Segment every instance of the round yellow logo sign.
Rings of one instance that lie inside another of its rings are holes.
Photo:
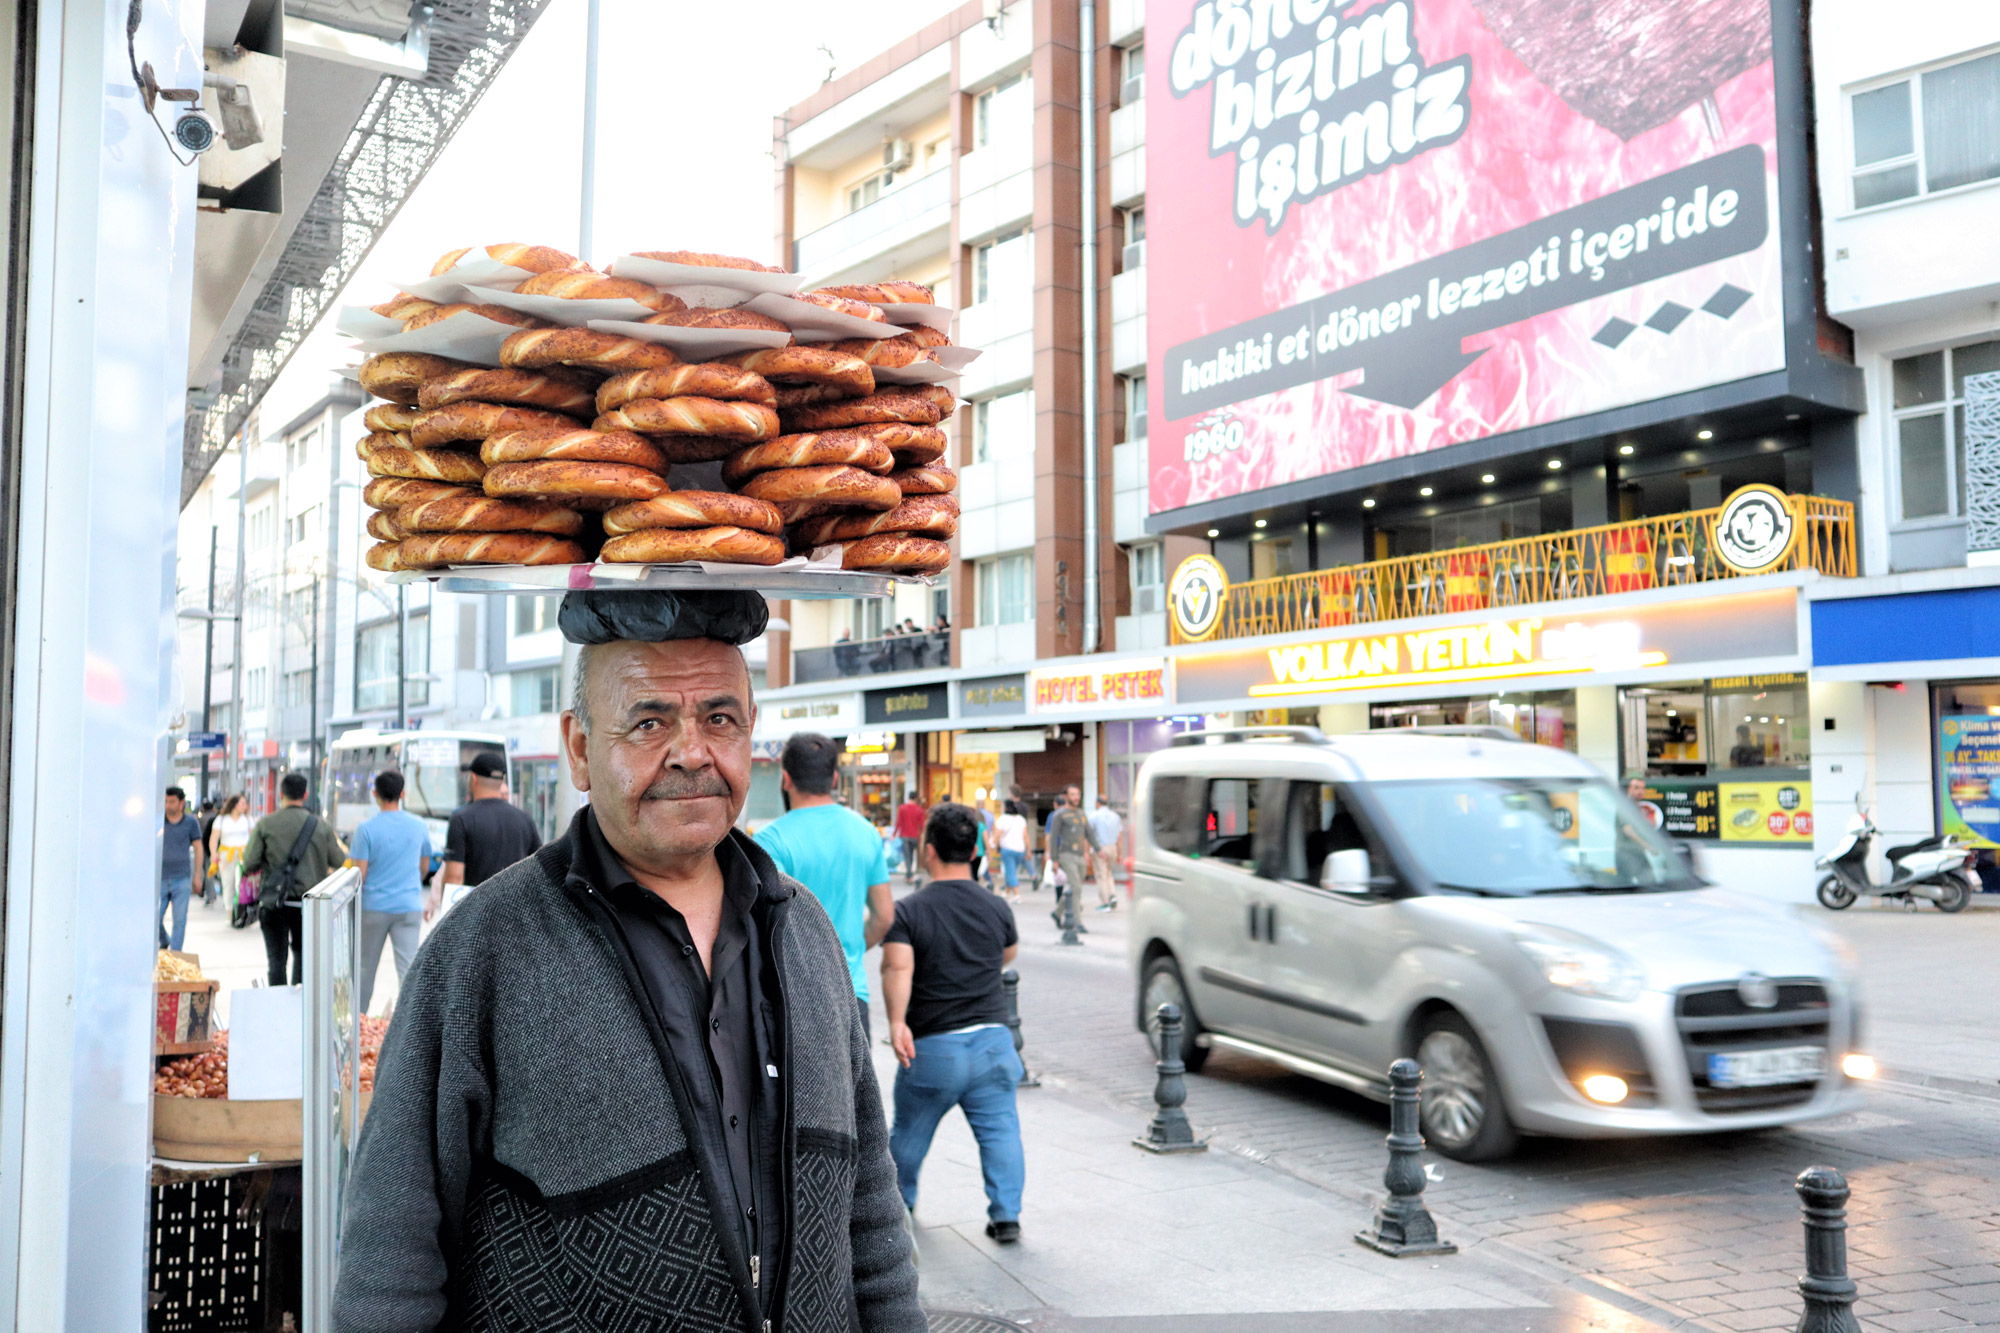
[[[1799,524],[1789,496],[1768,484],[1751,483],[1733,492],[1724,504],[1716,520],[1713,539],[1717,555],[1734,571],[1741,574],[1761,573],[1779,566],[1791,551],[1798,536]]]
[[[1195,642],[1208,638],[1219,625],[1224,601],[1229,585],[1226,573],[1215,558],[1206,554],[1198,554],[1184,559],[1174,572],[1168,588],[1168,601],[1175,626],[1182,641]]]

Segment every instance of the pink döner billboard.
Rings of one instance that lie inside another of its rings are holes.
[[[1150,0],[1147,29],[1147,217],[1150,511],[1159,513],[1781,369],[1784,355],[1770,0]]]

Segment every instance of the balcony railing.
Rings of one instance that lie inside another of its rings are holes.
[[[793,684],[805,684],[861,676],[950,666],[950,635],[948,631],[912,634],[836,644],[827,647],[793,650]]]
[[[1713,531],[1722,509],[1716,508],[1234,584],[1228,591],[1213,639],[1247,637],[1698,584],[1740,577],[1716,553]],[[1814,496],[1793,496],[1790,501],[1801,532],[1788,555],[1766,572],[1809,569],[1841,578],[1857,575],[1853,507],[1849,502]],[[1174,642],[1185,642],[1175,626]]]
[[[846,251],[936,209],[948,208],[951,197],[951,171],[939,168],[881,196],[877,200],[795,240],[793,268],[801,273],[821,268]]]

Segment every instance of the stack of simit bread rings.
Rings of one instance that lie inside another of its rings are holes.
[[[383,571],[477,564],[663,563],[693,561],[773,565],[795,550],[851,541],[849,568],[927,574],[944,568],[957,513],[937,422],[953,405],[950,395],[928,386],[907,394],[877,393],[871,366],[915,364],[946,339],[928,328],[879,340],[788,345],[689,363],[661,343],[544,321],[495,304],[437,302],[401,293],[374,311],[417,329],[467,310],[519,329],[499,345],[497,368],[416,352],[380,352],[359,368],[362,387],[385,401],[369,407],[360,452],[371,474],[368,564]],[[486,246],[485,257],[529,273],[514,292],[557,299],[634,301],[650,312],[643,323],[790,333],[785,323],[750,310],[697,308],[644,282],[598,273],[572,256],[544,246]],[[869,302],[840,289],[797,298],[887,325],[878,303],[931,298],[927,289],[889,283]],[[671,489],[667,479],[671,465],[719,462],[732,491]],[[776,272],[734,257],[673,251],[638,256],[669,263]],[[889,473],[922,471],[913,491],[950,514],[909,512],[902,488]],[[857,429],[811,428],[814,412],[849,415]],[[852,535],[833,535],[835,520],[873,525]],[[924,545],[867,548],[877,534]],[[442,257],[432,275],[445,275],[468,251]],[[780,408],[802,420],[782,438]]]
[[[941,425],[958,407],[953,394],[936,385],[876,385],[874,368],[900,368],[931,359],[931,349],[947,341],[942,334],[922,325],[904,334],[753,352],[737,360],[776,381],[778,415],[785,434],[732,453],[724,462],[723,479],[740,494],[777,505],[794,554],[840,544],[844,569],[929,575],[947,568],[958,516],[955,474],[942,461],[948,442]],[[823,289],[800,298],[864,319],[886,322],[880,306],[892,303],[933,303],[932,291],[915,283],[891,283]]]

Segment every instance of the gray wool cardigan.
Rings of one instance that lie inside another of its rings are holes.
[[[578,827],[482,885],[438,924],[403,983],[348,1185],[333,1317],[337,1333],[410,1333],[441,1328],[559,1333],[918,1333],[926,1327],[879,1095],[842,948],[824,909],[749,839],[732,831],[762,881],[757,910],[777,968],[781,1005],[784,1171],[790,1223],[780,1270],[753,1278],[738,1230],[713,1224],[727,1176],[721,1146],[690,1130],[681,1078],[601,895],[570,869]]]

